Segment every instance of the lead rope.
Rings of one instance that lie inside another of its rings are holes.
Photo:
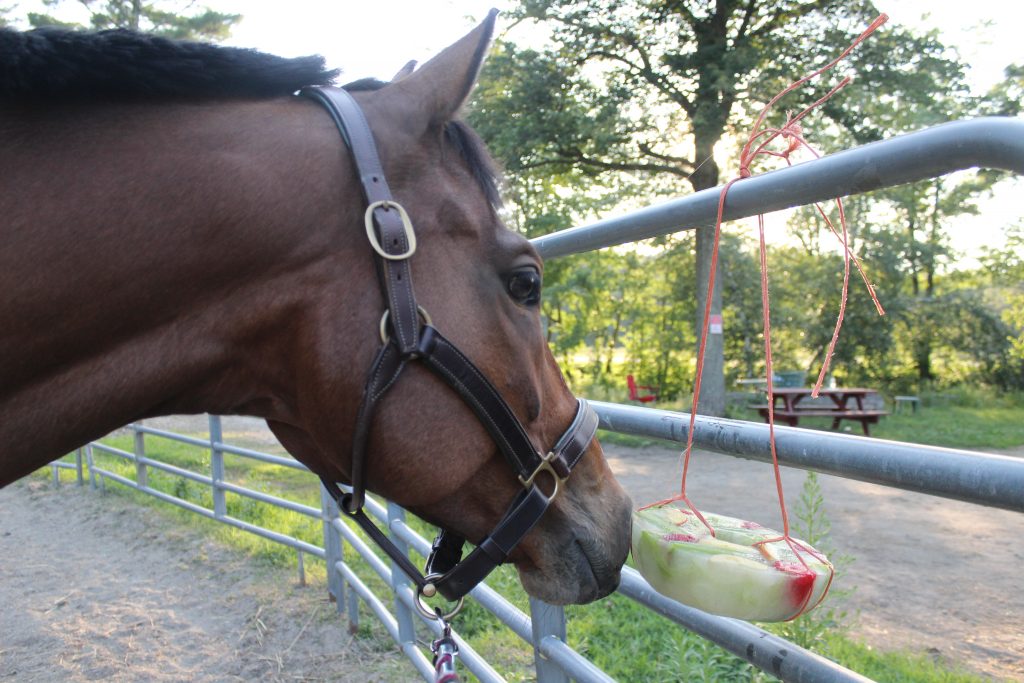
[[[439,610],[435,610],[436,618],[442,628],[442,636],[432,642],[430,648],[433,655],[433,664],[435,672],[434,683],[460,683],[460,679],[456,671],[456,661],[459,651],[458,646],[452,635],[451,628]]]

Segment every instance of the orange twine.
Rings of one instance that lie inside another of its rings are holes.
[[[800,149],[807,149],[817,158],[818,154],[804,139],[799,121],[852,81],[848,76],[844,78],[824,96],[788,120],[782,128],[762,128],[768,111],[785,95],[835,66],[888,20],[888,15],[882,14],[835,59],[808,75],[792,83],[769,101],[761,111],[740,154],[739,174],[722,188],[718,203],[710,271],[697,362],[697,368],[684,457],[680,493],[670,498],[652,503],[639,509],[644,509],[682,500],[714,537],[715,531],[686,495],[686,484],[701,386],[713,291],[717,270],[720,236],[726,196],[733,184],[752,175],[750,165],[757,156],[762,155],[782,158],[791,166],[790,154]],[[791,537],[775,443],[773,368],[771,346],[770,306],[763,214],[758,216],[759,243],[768,409],[769,443],[776,486],[783,526],[783,536],[757,542],[755,547],[784,540],[806,570],[810,570],[800,551],[804,551],[828,565],[827,561],[820,553]],[[812,396],[817,396],[832,359],[846,310],[851,260],[855,264],[880,316],[884,311],[860,262],[849,248],[849,238],[844,208],[840,199],[836,199],[841,235],[820,204],[814,204],[831,232],[842,244],[844,256],[844,274],[839,313],[821,370],[812,391]],[[832,582],[831,574],[826,590],[815,605],[808,605],[812,591],[808,594],[794,619],[821,602]],[[768,151],[767,146],[780,136],[788,143],[782,152]]]

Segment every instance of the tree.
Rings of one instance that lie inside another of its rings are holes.
[[[561,78],[562,93],[586,93],[587,110],[601,115],[580,120],[562,116],[561,104],[545,112],[548,122],[531,129],[510,154],[514,158],[529,159],[532,167],[568,167],[596,178],[644,178],[646,194],[678,193],[683,180],[695,191],[714,187],[722,180],[715,148],[726,134],[740,132],[763,103],[788,83],[831,59],[878,14],[872,3],[837,0],[718,0],[712,4],[693,0],[640,0],[593,2],[570,0],[521,0],[518,18],[543,22],[552,32],[555,45],[543,58]],[[832,121],[854,132],[857,140],[879,137],[875,121],[859,115],[857,106],[887,97],[900,98],[901,110],[915,107],[924,88],[910,87],[919,80],[942,81],[953,68],[934,35],[918,37],[899,27],[886,30],[885,48],[871,47],[872,58],[860,57],[864,84],[839,97],[824,112]],[[723,336],[710,336],[701,403],[702,413],[721,414],[724,408]],[[705,228],[696,230],[696,318],[702,317],[712,246],[712,231]],[[791,100],[794,107],[819,98],[826,86],[815,86]],[[723,271],[713,294],[712,312],[721,312],[721,284],[727,276]],[[528,63],[520,64],[523,78],[531,78]]]
[[[987,115],[1012,116],[1019,116],[1024,110],[1024,64],[1009,64],[1004,71],[1004,80],[992,88],[985,98],[981,112]]]
[[[193,12],[194,2],[182,0],[166,0],[161,3],[138,0],[73,0],[89,12],[91,29],[102,29],[123,28],[148,32],[168,38],[218,40],[228,37],[231,27],[241,19],[241,15],[217,12],[205,7]],[[33,27],[50,26],[62,26],[72,28],[87,28],[74,22],[64,21],[50,14],[38,13],[29,13],[28,20]],[[43,0],[46,7],[52,11],[69,4],[69,0]]]
[[[1024,221],[1009,228],[1006,245],[1001,248],[989,248],[981,259],[982,269],[989,294],[988,300],[1005,326],[1006,355],[1004,364],[997,368],[995,382],[1005,388],[1024,389]]]
[[[932,353],[938,348],[948,351],[951,337],[945,330],[962,328],[968,318],[977,320],[991,310],[969,310],[970,297],[938,285],[941,270],[949,268],[957,256],[951,249],[948,233],[949,223],[958,216],[978,213],[978,200],[1003,176],[1002,172],[985,170],[932,179],[883,190],[858,198],[860,226],[852,235],[880,242],[868,264],[879,258],[894,269],[882,272],[890,284],[883,301],[889,312],[888,320],[875,323],[876,329],[889,329],[889,342],[898,341],[911,354],[916,385],[927,384],[937,379]],[[905,42],[893,40],[892,34],[881,34],[852,57],[867,77],[856,80],[845,100],[827,102],[824,106],[833,121],[848,123],[816,131],[816,141],[830,151],[930,126],[948,120],[995,113],[1006,114],[1019,110],[1014,97],[1021,92],[1023,71],[1013,66],[1007,67],[1007,78],[983,98],[972,97],[964,81],[964,66],[944,53],[933,31]],[[898,59],[916,66],[898,90],[876,88],[870,67],[872,60],[886,59],[885,54],[898,54]],[[804,212],[792,224],[806,237],[817,230],[817,218]],[[964,350],[981,348],[968,343],[960,347]],[[995,329],[991,324],[978,329]]]

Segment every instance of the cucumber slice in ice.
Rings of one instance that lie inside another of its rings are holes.
[[[755,543],[783,535],[754,523],[706,512],[701,513],[716,532],[714,537],[702,522],[679,501],[634,512],[632,526],[632,554],[638,570],[657,591],[678,601],[710,613],[755,621],[786,621],[817,605],[823,598],[831,582],[833,567],[820,552],[800,551],[799,557],[785,541],[779,540],[756,547]],[[811,548],[805,543],[793,538],[801,547]]]

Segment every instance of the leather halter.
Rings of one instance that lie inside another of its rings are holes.
[[[351,470],[352,493],[343,494],[336,484],[321,478],[341,509],[359,525],[417,585],[417,606],[421,595],[431,598],[437,591],[450,600],[459,600],[505,560],[515,547],[538,522],[593,439],[599,420],[587,402],[579,398],[575,419],[547,454],[538,454],[519,419],[480,370],[432,325],[425,311],[416,304],[409,261],[416,248],[415,234],[407,213],[391,196],[370,128],[357,102],[344,90],[332,87],[307,87],[299,93],[322,104],[331,115],[349,149],[367,201],[365,220],[387,306],[381,322],[382,345],[370,369],[355,426]],[[435,540],[423,576],[364,513],[366,449],[375,407],[398,379],[407,362],[418,361],[444,381],[465,401],[491,436],[523,487],[495,528],[465,558],[461,558],[464,539],[442,529]],[[538,476],[545,472],[551,475],[553,487],[548,495],[538,485]]]

